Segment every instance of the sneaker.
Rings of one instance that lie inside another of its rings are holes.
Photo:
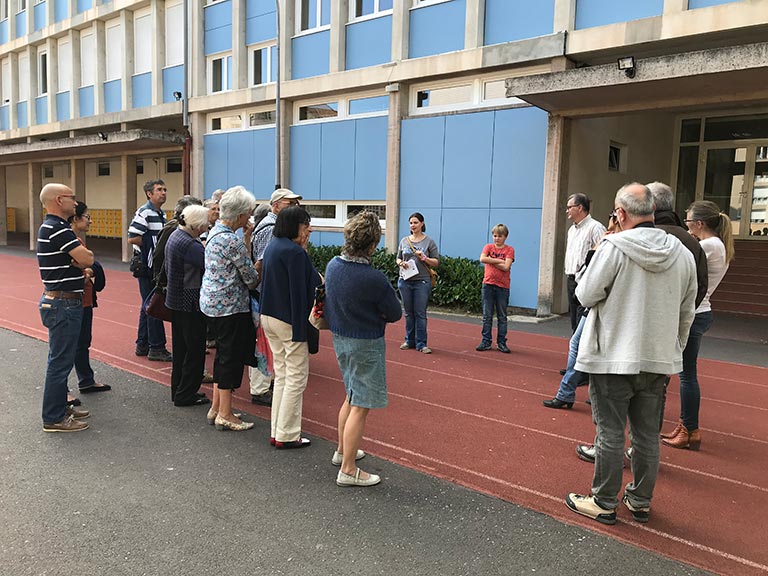
[[[406,342],[405,342],[404,342],[398,347],[402,350],[406,350],[414,348]]]
[[[206,340],[206,349],[215,349],[216,347],[216,340],[210,339],[212,340]]]
[[[268,390],[268,391],[262,394],[256,395],[251,395],[251,402],[255,404],[266,406],[271,406],[273,398],[272,392]]]
[[[576,449],[577,454],[579,458],[587,462],[594,463],[595,459],[596,449],[594,445],[578,445]]]
[[[72,416],[68,415],[62,421],[55,423],[43,423],[43,432],[78,432],[86,429],[90,426],[88,424],[79,420],[75,420]]]
[[[616,511],[604,508],[596,502],[594,496],[586,496],[574,493],[569,493],[565,500],[567,506],[573,511],[607,525],[612,525],[616,523]]]
[[[418,351],[425,354],[431,354],[432,352],[430,348],[426,346],[425,346],[418,350]]]
[[[213,383],[214,381],[214,375],[207,371],[204,371],[201,381],[201,383],[207,383],[205,384]]]
[[[511,353],[511,351],[505,343],[498,343],[497,346],[498,351],[507,354]]]
[[[67,407],[66,412],[66,416],[71,417],[76,420],[80,420],[88,418],[90,416],[90,412],[87,410],[80,410],[73,407]]]
[[[147,355],[148,360],[153,361],[168,362],[172,362],[173,358],[172,354],[170,352],[163,348],[164,349],[150,350]]]
[[[360,478],[360,474],[361,470],[357,467],[355,475],[349,475],[344,473],[340,470],[337,475],[336,484],[342,487],[349,487],[353,486],[362,487],[366,487],[375,485],[381,482],[380,476],[373,474],[369,474],[369,478],[365,479]]]
[[[343,455],[336,450],[335,449],[331,462],[333,465],[340,466],[343,460]],[[359,460],[365,457],[365,452],[359,448],[356,453],[355,461]]]
[[[135,355],[138,356],[147,356],[149,352],[149,347],[145,345],[137,345],[135,349]]]
[[[483,342],[475,348],[477,352],[478,351],[482,352],[483,351],[487,351],[491,349],[491,347],[490,343],[487,343]]]
[[[631,461],[634,453],[634,448],[631,446],[627,448],[625,452],[625,456],[627,459],[627,460]]]
[[[632,514],[633,518],[636,522],[643,523],[647,523],[649,519],[649,515],[650,507],[637,507],[631,504],[627,494],[626,493],[623,497],[622,501]]]

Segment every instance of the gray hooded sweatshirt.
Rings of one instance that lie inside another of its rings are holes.
[[[682,354],[694,316],[697,288],[696,269],[693,257],[678,239],[657,228],[640,227],[605,236],[576,289],[576,295],[582,305],[590,308],[580,341],[576,369],[587,373],[604,374],[637,374],[641,372],[660,374],[672,374],[682,371]]]

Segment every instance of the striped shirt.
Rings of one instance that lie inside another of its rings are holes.
[[[606,231],[605,227],[598,221],[587,215],[582,221],[577,224],[573,224],[568,231],[565,259],[565,271],[566,275],[576,275],[583,265],[588,251],[597,245],[601,240]]]
[[[149,201],[137,210],[129,226],[128,233],[128,238],[142,237],[141,251],[143,263],[150,269],[152,268],[154,250],[157,244],[158,235],[166,223],[165,213],[159,208],[155,208],[152,203]]]
[[[39,229],[37,244],[37,256],[40,273],[45,290],[72,292],[84,292],[84,276],[82,270],[72,265],[72,259],[68,252],[81,245],[79,240],[67,222],[59,216],[48,214]]]

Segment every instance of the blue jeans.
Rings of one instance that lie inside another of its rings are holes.
[[[592,493],[600,506],[614,510],[619,504],[618,498],[623,478],[623,465],[626,423],[629,418],[630,436],[634,452],[631,463],[633,479],[624,489],[631,504],[637,507],[649,507],[655,486],[659,463],[659,426],[666,375],[661,374],[641,373],[636,375],[591,374],[589,387],[593,416],[597,430],[595,445],[596,449]]]
[[[95,385],[94,372],[90,364],[89,355],[89,350],[92,340],[92,329],[93,307],[84,307],[83,312],[82,320],[74,362],[76,373],[78,377],[78,388],[81,390]]]
[[[483,320],[482,331],[482,343],[488,345],[492,343],[492,333],[493,317],[495,312],[497,319],[497,345],[506,345],[507,337],[507,308],[509,300],[509,288],[504,288],[490,284],[482,284],[482,299]]]
[[[405,341],[409,346],[420,350],[427,345],[427,305],[431,289],[431,283],[427,280],[408,280],[398,279],[398,286],[406,315],[406,332]]]
[[[69,374],[73,367],[83,313],[82,299],[50,299],[44,296],[40,299],[39,308],[42,323],[48,329],[49,343],[49,351],[43,396],[42,417],[44,425],[60,422],[65,418],[67,403],[67,382]]]
[[[154,283],[151,278],[143,277],[139,277],[138,280],[142,303],[140,313],[137,338],[136,343],[137,347],[148,347],[152,350],[161,350],[165,349],[166,343],[166,336],[163,321],[147,315],[144,309],[144,304],[149,295],[154,287]]]
[[[700,390],[697,375],[697,359],[703,334],[707,332],[713,322],[713,316],[711,311],[707,311],[696,314],[690,329],[689,336],[683,354],[683,370],[679,375],[680,383],[681,411],[680,418],[688,431],[698,429],[699,425],[698,419],[700,403]]]
[[[578,384],[586,380],[588,374],[575,369],[575,365],[577,358],[580,339],[586,320],[586,316],[581,316],[578,324],[569,342],[569,351],[566,372],[562,379],[557,393],[556,398],[564,402],[575,402],[576,390]]]

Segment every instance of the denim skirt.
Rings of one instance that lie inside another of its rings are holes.
[[[385,364],[385,342],[384,337],[373,339],[358,339],[333,334],[333,344],[340,370],[342,374],[347,396],[351,405],[363,408],[384,408],[388,405]]]

